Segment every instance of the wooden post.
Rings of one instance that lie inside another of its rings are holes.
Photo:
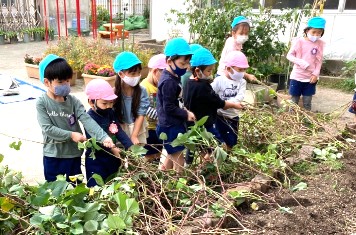
[[[132,0],[132,14],[135,15],[136,13],[136,0]]]

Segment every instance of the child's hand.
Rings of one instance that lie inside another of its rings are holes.
[[[131,136],[131,138],[130,138],[133,144],[136,145],[140,143],[139,140],[137,136]]]
[[[195,121],[196,119],[195,115],[193,115],[195,114],[187,110],[188,117],[187,118],[188,121]]]
[[[312,84],[316,83],[318,81],[318,77],[314,75],[312,75],[310,79],[311,79],[310,82]]]
[[[83,142],[87,140],[85,136],[82,134],[78,132],[72,132],[71,134],[71,138],[74,142],[78,143],[79,142]]]
[[[245,79],[246,78],[251,82],[255,83],[256,82],[259,80],[254,76],[256,75],[250,74],[245,73],[244,77],[245,75]]]
[[[115,145],[110,137],[108,137],[103,141],[103,145],[108,148],[112,148],[116,146]]]
[[[111,149],[111,152],[116,156],[114,157],[120,158],[120,149],[116,147],[115,147]]]
[[[238,109],[244,109],[245,107],[243,104],[239,103],[235,103],[235,108]]]

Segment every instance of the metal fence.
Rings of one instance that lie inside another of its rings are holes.
[[[28,28],[33,27],[40,25],[42,21],[42,17],[38,9],[35,4],[35,0],[1,0],[0,13],[0,29],[7,31],[14,31]]]
[[[127,4],[127,9],[126,14],[131,15],[144,15],[145,11],[145,10],[149,10],[149,8],[150,0],[126,0]],[[122,0],[112,0],[112,9],[113,15],[123,13],[125,7],[123,2],[126,2]],[[110,6],[110,0],[97,0],[96,2],[97,6],[101,6],[109,10]]]

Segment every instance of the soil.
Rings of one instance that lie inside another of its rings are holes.
[[[242,223],[246,225],[248,229],[251,229],[251,234],[356,234],[356,184],[355,180],[356,170],[356,159],[353,151],[346,154],[342,160],[343,168],[339,170],[332,170],[324,164],[318,164],[313,174],[304,176],[303,182],[307,183],[308,186],[306,190],[292,192],[286,189],[281,189],[270,190],[268,196],[270,203],[266,203],[260,206],[259,211],[253,211],[249,210],[243,213]],[[284,213],[279,210],[279,206],[291,209],[292,213]]]

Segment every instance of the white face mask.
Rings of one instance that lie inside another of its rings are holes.
[[[248,40],[248,36],[246,35],[237,35],[235,40],[237,40],[235,41],[239,44],[242,44],[246,42]]]
[[[212,75],[208,76],[206,76],[203,74],[204,73],[200,71],[200,77],[201,75],[200,79],[212,80],[213,79]]]
[[[123,79],[124,82],[128,85],[132,87],[136,86],[139,82],[141,78],[141,75],[136,77],[129,77],[125,75],[125,77]]]
[[[307,34],[308,39],[313,42],[317,41],[320,37],[321,36],[313,36],[309,34]]]
[[[228,72],[230,76],[232,79],[232,80],[237,81],[241,80],[242,79],[243,79],[245,72],[238,72],[236,71],[232,68],[231,68],[233,72],[232,74]]]

